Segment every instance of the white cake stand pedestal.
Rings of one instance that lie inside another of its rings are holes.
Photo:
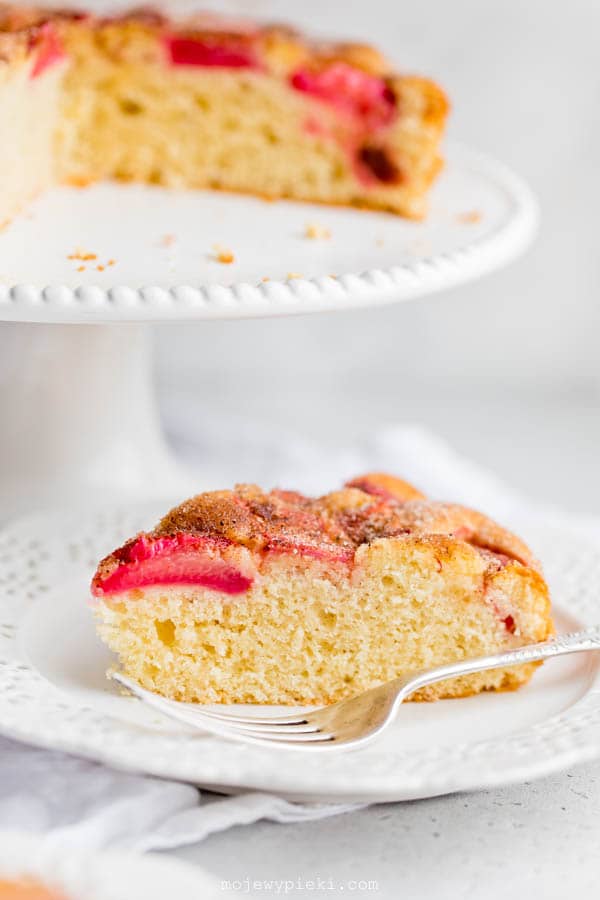
[[[141,497],[150,490],[175,494],[192,486],[171,457],[162,434],[152,386],[151,369],[151,347],[147,325],[125,324],[118,325],[42,326],[33,325],[10,329],[3,364],[5,377],[0,387],[0,410],[5,424],[0,452],[0,490],[2,517],[28,509],[128,497]]]
[[[0,234],[0,321],[31,324],[0,331],[0,414],[3,425],[0,447],[0,517],[4,519],[33,508],[158,495],[180,496],[205,487],[201,479],[182,472],[168,450],[160,426],[152,385],[149,340],[144,323],[285,315],[381,305],[411,299],[471,281],[508,263],[527,248],[537,229],[537,206],[527,186],[501,164],[459,146],[450,150],[448,166],[433,194],[431,214],[423,224],[386,215],[289,203],[268,204],[253,198],[106,184],[86,190],[56,189]],[[332,234],[328,240],[309,240],[304,236],[307,223],[318,223]],[[215,259],[214,243],[232,249],[236,262],[225,267]]]

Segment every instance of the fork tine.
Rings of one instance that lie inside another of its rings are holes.
[[[230,728],[219,726],[215,727],[212,723],[208,724],[199,722],[197,727],[221,736],[234,740],[266,746],[274,745],[288,747],[295,747],[299,749],[306,747],[314,747],[324,745],[330,746],[335,740],[335,736],[324,732],[314,732],[290,734],[284,733],[268,733],[243,731],[237,728]]]
[[[210,731],[224,736],[266,744],[274,743],[285,744],[323,743],[333,740],[334,736],[329,733],[321,731],[313,727],[309,730],[296,730],[296,726],[265,727],[261,726],[254,728],[247,725],[240,726],[209,719],[200,714],[192,720],[178,711],[169,710],[166,707],[165,712],[175,718],[205,730]]]
[[[130,692],[167,716],[183,723],[216,735],[244,742],[265,746],[274,745],[300,749],[320,746],[334,749],[338,740],[336,735],[322,731],[288,731],[287,723],[282,723],[280,727],[273,728],[273,719],[268,724],[273,730],[263,732],[261,724],[256,728],[243,727],[209,716],[190,708],[188,704],[179,704],[168,700],[143,688],[135,682],[118,672],[114,672],[109,676],[118,683],[127,688]]]
[[[320,732],[317,724],[306,719],[281,722],[266,718],[255,721],[251,719],[240,721],[233,717],[211,715],[205,712],[203,708],[195,708],[159,697],[154,703],[156,707],[175,717],[194,725],[206,727],[210,724],[216,728],[225,729],[229,732],[236,732],[249,735],[270,737],[275,734],[279,735],[310,734]]]
[[[261,732],[257,733],[247,732],[240,732],[237,728],[230,731],[231,736],[236,735],[243,739],[247,737],[262,741],[265,744],[275,743],[280,744],[295,744],[320,743],[332,742],[336,738],[332,734],[324,732],[305,732],[292,734],[275,732],[266,734]]]
[[[248,737],[281,740],[289,739],[295,741],[303,739],[323,739],[318,731],[305,720],[290,723],[273,724],[273,720],[267,720],[266,726],[261,723],[237,723],[210,715],[188,704],[177,703],[147,690],[120,673],[113,672],[111,678],[156,709],[173,718],[196,727],[203,727],[207,730],[226,735],[247,735]],[[300,730],[307,727],[308,731]]]
[[[156,707],[171,717],[198,728],[228,737],[260,742],[264,744],[273,743],[292,743],[323,742],[332,740],[333,735],[319,730],[314,726],[298,726],[284,724],[280,726],[267,726],[259,725],[255,727],[246,724],[242,725],[233,724],[205,716],[200,711],[196,714],[171,706],[167,703],[156,703]]]
[[[241,729],[237,728],[225,728],[220,733],[245,739],[259,740],[266,744],[271,743],[292,743],[296,744],[309,743],[319,743],[328,742],[334,739],[334,735],[329,732],[322,731],[294,732],[282,729],[268,732],[256,730]]]
[[[263,725],[308,725],[306,715],[302,712],[287,715],[275,716],[248,715],[231,711],[225,706],[223,710],[215,710],[200,704],[186,703],[169,699],[145,690],[139,685],[119,672],[112,672],[110,678],[137,695],[151,695],[158,702],[172,705],[173,708],[194,716],[210,717],[234,725],[240,724]]]
[[[265,716],[242,715],[234,713],[224,712],[216,712],[211,709],[209,710],[202,706],[194,708],[190,708],[190,711],[196,711],[204,716],[217,719],[233,725],[276,725],[280,726],[285,725],[303,725],[308,724],[307,714],[299,713],[294,715],[284,716],[275,716],[271,717]]]
[[[291,724],[285,723],[272,725],[272,723],[255,723],[245,722],[240,724],[222,720],[218,720],[220,724],[242,733],[271,735],[272,734],[281,734],[285,735],[318,733],[320,730],[317,723],[306,722],[299,724]]]

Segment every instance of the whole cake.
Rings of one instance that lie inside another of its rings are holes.
[[[439,146],[447,111],[446,95],[431,80],[396,74],[378,52],[367,45],[312,43],[285,26],[263,26],[203,13],[184,21],[174,21],[154,10],[138,10],[105,19],[74,11],[32,9],[0,5],[0,114],[3,138],[0,144],[0,224],[9,220],[30,198],[54,182],[82,185],[105,177],[187,188],[215,188],[318,202],[371,207],[418,218],[426,212],[426,193],[441,165]]]
[[[315,499],[290,491],[264,492],[253,484],[198,495],[170,511],[152,532],[137,535],[100,562],[92,586],[100,635],[117,655],[124,672],[148,689],[178,700],[206,703],[329,703],[355,694],[405,673],[546,639],[553,631],[548,590],[537,562],[523,542],[481,514],[460,506],[427,501],[414,487],[390,475],[370,474],[352,481],[343,489]],[[463,696],[485,690],[514,689],[530,679],[536,664],[490,671],[433,685],[414,697],[418,699]]]

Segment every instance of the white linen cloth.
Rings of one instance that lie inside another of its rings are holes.
[[[296,822],[327,817],[359,808],[359,804],[296,804],[266,793],[257,792],[225,797],[201,791],[190,785],[115,771],[105,766],[65,754],[34,748],[0,737],[0,832],[11,829],[45,836],[46,841],[59,847],[71,846],[90,849],[115,848],[139,852],[167,849],[199,842],[212,833],[264,819],[282,823]]]
[[[198,842],[212,833],[262,819],[285,823],[322,818],[357,809],[359,804],[300,804],[261,792],[222,797],[183,784],[118,772],[82,759],[33,748],[0,737],[0,829],[21,829],[45,835],[45,841],[90,848],[117,847],[144,852]],[[227,433],[219,427],[218,453],[202,447],[203,476],[221,485],[241,480],[253,480],[266,486],[275,484],[319,492],[341,483],[342,479],[368,470],[392,471],[400,474],[432,496],[481,508],[508,525],[541,515],[552,516],[551,509],[535,510],[498,479],[457,454],[441,440],[418,427],[396,426],[381,430],[362,445],[336,454],[302,440],[274,432],[269,435],[235,423]],[[189,461],[195,456],[189,443],[181,449]]]

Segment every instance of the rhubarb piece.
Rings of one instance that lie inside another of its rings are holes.
[[[186,37],[168,36],[166,42],[170,62],[174,65],[179,66],[217,67],[236,69],[241,68],[258,68],[258,63],[253,53],[242,45],[230,42],[209,42],[193,37]]]
[[[172,536],[154,537],[142,535],[125,545],[114,557],[113,565],[94,581],[98,596],[115,594],[141,587],[176,584],[202,587],[232,595],[246,592],[253,582],[254,573],[250,563],[238,553],[235,561],[229,560],[227,554],[230,544],[226,539],[180,532]]]
[[[61,41],[58,35],[55,26],[50,22],[42,24],[37,37],[34,41],[34,45],[36,52],[35,61],[31,73],[32,78],[38,77],[49,68],[59,62],[65,59],[65,52]]]
[[[331,106],[342,113],[360,120],[361,127],[374,131],[391,124],[396,115],[396,97],[384,78],[375,76],[342,62],[336,62],[318,72],[302,69],[292,74],[290,80],[292,85],[296,90],[306,93]]]
[[[377,182],[390,185],[402,182],[402,173],[399,167],[385,147],[381,147],[370,145],[366,145],[361,147],[358,153],[358,164],[363,170],[363,176],[366,180],[373,179]]]

